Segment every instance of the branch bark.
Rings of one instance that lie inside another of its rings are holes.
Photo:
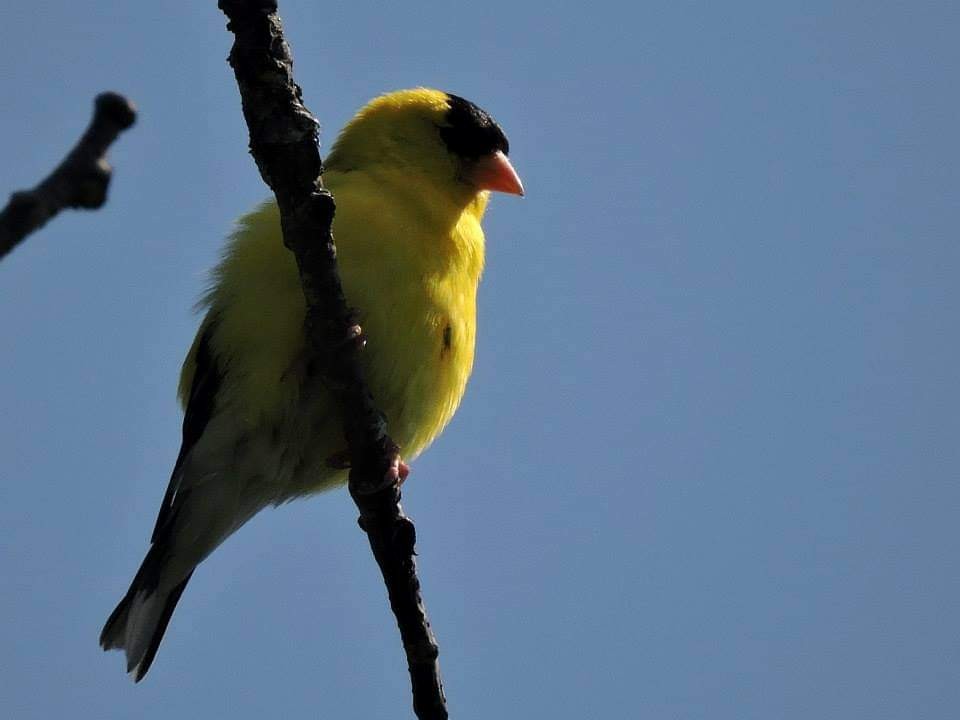
[[[106,151],[122,131],[130,127],[136,120],[136,110],[131,102],[117,93],[106,92],[96,96],[92,121],[75,146],[53,172],[33,189],[14,192],[6,206],[0,213],[0,260],[27,236],[44,225],[64,208],[98,209],[105,203],[112,170],[105,157]]]
[[[337,272],[336,249],[331,229],[335,208],[333,197],[322,186],[322,164],[317,145],[318,122],[302,103],[301,90],[292,77],[292,60],[274,0],[219,0],[235,40],[228,59],[235,73],[250,134],[250,150],[264,180],[276,194],[285,246],[295,254],[307,305],[305,330],[307,342],[340,409],[351,462],[349,490],[360,512],[359,524],[365,532],[382,573],[401,634],[411,677],[414,711],[421,720],[445,720],[448,716],[437,660],[438,652],[422,600],[415,562],[415,527],[400,507],[399,450],[387,434],[385,418],[377,408],[363,378],[359,356],[364,341],[354,313],[347,304]]]

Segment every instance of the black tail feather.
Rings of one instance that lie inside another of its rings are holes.
[[[151,622],[150,617],[142,615],[135,620],[141,627],[129,628],[130,614],[135,602],[142,603],[161,588],[161,574],[165,565],[165,554],[161,551],[162,543],[155,543],[147,554],[126,594],[108,618],[100,637],[100,645],[104,650],[123,649],[126,653],[128,673],[135,672],[134,679],[138,683],[150,668],[175,608],[192,575],[192,571],[183,580],[162,596],[162,606],[159,613],[153,612],[152,627],[141,623]],[[149,643],[144,647],[142,641],[144,631],[149,633]],[[131,638],[140,637],[139,641]]]
[[[144,677],[152,664],[173,612],[187,584],[192,576],[192,571],[182,582],[173,588],[167,597],[162,614],[158,621],[150,643],[142,659],[136,667],[137,671],[134,679],[137,683]],[[128,672],[132,670],[132,667],[128,667]]]

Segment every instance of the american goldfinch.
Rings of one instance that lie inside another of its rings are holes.
[[[361,109],[339,136],[327,158],[324,180],[338,202],[334,226],[342,284],[369,342],[361,356],[369,386],[405,459],[412,459],[428,446],[453,416],[465,389],[474,355],[477,286],[484,264],[484,237],[480,223],[492,191],[523,195],[522,183],[508,160],[508,139],[490,115],[462,97],[420,87],[380,96]],[[127,592],[107,621],[99,641],[104,649],[124,649],[129,673],[139,682],[148,671],[176,605],[197,565],[261,509],[345,483],[342,422],[322,382],[305,372],[309,361],[303,330],[305,304],[295,260],[282,241],[277,207],[271,200],[240,219],[202,302],[207,311],[182,369],[178,394],[185,409],[182,444],[146,555]]]

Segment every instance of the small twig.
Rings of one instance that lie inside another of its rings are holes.
[[[14,192],[5,208],[0,213],[0,259],[8,253],[27,236],[44,225],[64,208],[98,209],[105,203],[112,170],[105,157],[108,148],[122,131],[130,127],[136,119],[136,110],[131,102],[117,93],[106,92],[97,96],[90,124],[76,145],[52,173],[33,189]]]
[[[305,333],[312,353],[318,359],[327,384],[339,404],[351,463],[349,490],[360,512],[360,526],[364,529],[382,573],[401,634],[411,676],[414,710],[421,720],[440,720],[448,717],[437,661],[438,651],[420,594],[414,555],[415,528],[399,506],[398,449],[387,434],[384,417],[376,407],[362,375],[358,354],[362,346],[353,312],[348,308],[337,272],[336,249],[331,230],[335,207],[332,197],[321,185],[322,165],[317,145],[318,123],[301,102],[301,91],[292,76],[292,62],[274,0],[219,0],[235,40],[229,59],[239,86],[244,114],[250,133],[250,149],[261,174],[276,195],[285,245],[295,254],[307,305]]]

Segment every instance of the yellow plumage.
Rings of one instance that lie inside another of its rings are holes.
[[[476,329],[476,290],[483,266],[484,238],[480,224],[487,192],[451,217],[427,218],[414,206],[398,201],[387,213],[368,177],[342,172],[329,167],[323,179],[338,201],[334,227],[341,278],[349,303],[360,310],[359,321],[369,342],[361,357],[372,393],[387,419],[391,434],[408,460],[420,453],[451,418],[463,394],[472,367]],[[215,275],[215,286],[206,298],[211,311],[221,317],[212,343],[217,356],[230,359],[230,372],[236,379],[235,393],[251,426],[272,423],[295,403],[301,379],[298,366],[306,354],[303,327],[305,304],[295,260],[282,243],[277,206],[272,200],[241,219]],[[192,352],[184,365],[180,386],[181,401],[186,406],[194,370]],[[332,447],[342,440],[324,440]]]
[[[476,291],[484,263],[484,236],[480,224],[490,193],[466,193],[441,181],[450,173],[446,156],[425,152],[417,140],[424,130],[423,116],[407,112],[412,104],[442,116],[446,106],[446,94],[431,90],[419,89],[383,96],[366,107],[348,127],[327,161],[324,182],[338,201],[334,227],[341,278],[349,303],[360,311],[359,321],[369,341],[361,357],[371,390],[405,459],[413,459],[431,442],[451,418],[462,397],[473,363],[476,328]],[[295,404],[301,379],[299,371],[306,350],[303,329],[305,303],[294,258],[283,244],[276,205],[272,200],[241,219],[214,274],[214,286],[204,300],[211,314],[221,319],[212,340],[215,355],[230,362],[231,391],[251,429],[274,422]],[[195,352],[190,352],[184,365],[178,394],[185,408],[193,376]],[[315,442],[336,452],[345,448],[338,436],[315,438]],[[416,153],[432,162],[416,173],[404,157]],[[316,475],[317,488],[346,475],[328,471]],[[386,126],[392,134],[387,143],[369,141]],[[318,398],[317,403],[334,409],[329,399]],[[363,173],[351,169],[359,163],[365,167]]]
[[[460,402],[472,367],[476,332],[476,292],[484,261],[484,236],[480,225],[491,189],[522,194],[520,182],[506,158],[507,140],[487,113],[456,96],[423,88],[389,94],[371,102],[347,125],[327,159],[324,181],[338,202],[334,225],[340,273],[348,303],[356,308],[368,343],[361,355],[370,389],[405,460],[418,455],[447,424]],[[105,626],[100,642],[105,648],[122,647],[138,680],[147,671],[174,606],[197,564],[261,508],[329,487],[347,478],[342,466],[346,448],[337,411],[321,382],[306,371],[309,362],[304,335],[305,304],[295,260],[283,244],[277,208],[271,200],[239,220],[203,302],[207,312],[182,370],[179,393],[185,409],[184,440],[159,516],[149,552],[127,594]]]

